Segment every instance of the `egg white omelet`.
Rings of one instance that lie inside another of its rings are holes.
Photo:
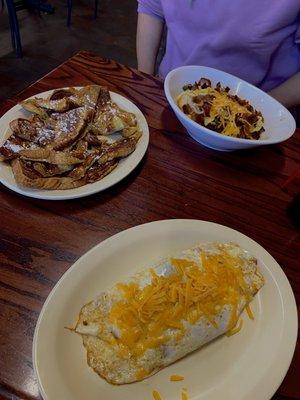
[[[265,282],[257,267],[257,260],[239,247],[237,244],[205,243],[179,253],[174,256],[164,260],[157,265],[141,272],[101,294],[94,300],[82,307],[74,332],[81,334],[87,353],[87,361],[95,372],[112,384],[124,384],[144,379],[224,333],[237,331],[236,326],[241,313]]]

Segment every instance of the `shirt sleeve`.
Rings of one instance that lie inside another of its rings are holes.
[[[138,12],[141,13],[147,14],[161,20],[164,20],[164,16],[162,7],[161,2],[161,0],[138,0]]]

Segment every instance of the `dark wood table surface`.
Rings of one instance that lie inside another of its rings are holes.
[[[0,116],[19,101],[37,93],[55,88],[93,83],[105,85],[110,89],[125,96],[138,105],[147,118],[150,130],[150,144],[146,155],[138,167],[126,179],[104,192],[78,200],[53,202],[32,199],[21,196],[0,185],[0,221],[1,226],[0,265],[0,399],[40,399],[32,365],[32,342],[35,325],[44,301],[55,284],[65,271],[84,253],[99,242],[120,231],[133,226],[155,220],[178,218],[203,219],[229,226],[249,236],[266,248],[279,263],[288,277],[294,291],[299,309],[300,299],[300,267],[299,263],[300,233],[289,218],[287,209],[297,191],[297,182],[282,188],[287,179],[299,168],[300,154],[300,129],[285,143],[244,152],[226,153],[213,151],[199,145],[188,136],[169,108],[164,95],[162,82],[156,78],[87,52],[80,52],[37,82],[1,105]],[[298,340],[295,354],[287,375],[273,399],[279,400],[300,399],[299,373],[300,369],[300,344]]]

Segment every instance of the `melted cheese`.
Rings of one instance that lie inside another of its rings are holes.
[[[146,370],[142,368],[142,369],[139,370],[136,374],[136,378],[137,380],[141,380],[145,378],[148,374],[149,372]]]
[[[199,108],[193,100],[194,96],[210,95],[215,96],[211,103],[210,115],[204,119],[204,125],[207,126],[217,117],[219,118],[224,128],[221,133],[228,136],[239,137],[240,129],[236,124],[235,119],[237,114],[242,114],[251,115],[252,113],[245,106],[241,105],[235,100],[229,97],[225,91],[220,92],[210,87],[204,89],[186,90],[178,96],[177,102],[178,106],[182,109],[184,105],[189,105],[195,113],[199,113]],[[245,123],[249,125],[250,133],[258,131],[263,127],[263,118],[259,116],[258,121],[254,124],[249,124],[246,120]]]
[[[167,276],[159,276],[153,269],[149,270],[152,277],[151,283],[141,288],[136,282],[118,284],[117,288],[122,295],[122,299],[113,304],[109,316],[110,323],[117,327],[121,334],[116,340],[123,350],[127,349],[133,356],[140,356],[148,349],[160,346],[170,340],[170,330],[176,333],[175,337],[179,340],[184,335],[185,330],[183,321],[187,321],[191,324],[195,324],[200,318],[204,318],[217,328],[216,317],[225,306],[229,307],[231,313],[228,330],[234,329],[238,319],[238,306],[242,298],[248,302],[252,297],[247,287],[241,267],[243,260],[238,256],[232,256],[222,249],[219,253],[214,254],[202,252],[200,262],[201,268],[193,261],[186,259],[170,259],[171,263],[174,269],[174,273]]]

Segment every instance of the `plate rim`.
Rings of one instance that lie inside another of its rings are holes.
[[[271,274],[277,285],[283,304],[283,309],[289,308],[289,315],[290,323],[284,326],[284,338],[288,337],[289,348],[285,352],[284,362],[276,371],[276,376],[273,376],[268,383],[268,390],[264,390],[264,397],[259,397],[260,400],[269,400],[280,386],[288,371],[294,354],[297,341],[298,327],[298,318],[297,307],[293,291],[289,281],[284,271],[271,254],[262,246],[257,242],[241,232],[228,226],[205,220],[189,219],[165,219],[161,220],[157,220],[141,224],[128,228],[108,237],[97,244],[84,253],[67,269],[54,286],[47,297],[42,307],[35,327],[32,345],[32,356],[33,368],[37,381],[40,394],[44,400],[49,400],[43,388],[37,366],[37,342],[40,325],[48,305],[55,294],[57,289],[74,269],[79,268],[82,261],[99,248],[109,245],[113,241],[117,240],[121,237],[128,234],[129,231],[133,231],[147,229],[150,225],[173,224],[191,223],[192,224],[202,224],[216,228],[220,227],[233,233],[237,234],[242,238],[248,240],[251,245],[256,247],[258,251],[264,253],[264,257],[268,258],[273,270],[280,278],[282,284],[278,285],[278,280]],[[256,388],[263,386],[263,379],[264,375],[256,382]],[[282,297],[282,291],[285,291],[285,297]],[[270,368],[267,371],[269,374]]]
[[[50,200],[54,201],[71,200],[86,197],[106,190],[120,182],[132,173],[138,166],[144,157],[149,145],[150,134],[147,120],[144,114],[138,106],[130,99],[114,91],[109,91],[109,93],[117,96],[127,101],[137,108],[145,125],[145,129],[143,129],[143,135],[145,142],[140,149],[141,152],[134,164],[125,175],[123,173],[117,180],[110,182],[101,188],[95,186],[95,188],[91,190],[86,190],[81,193],[75,194],[63,194],[64,190],[61,190],[62,194],[58,194],[58,191],[52,190],[53,194],[44,194],[40,192],[35,192],[34,189],[27,188],[27,189],[17,185],[17,183],[13,184],[9,183],[5,178],[4,180],[0,171],[0,183],[10,190],[20,195],[41,200]],[[56,88],[37,93],[25,99],[19,101],[23,101],[40,96],[45,96],[50,94],[54,91],[69,88],[67,87]],[[4,113],[0,118],[0,127],[3,120],[13,109],[18,107],[21,103],[17,103]],[[83,88],[85,86],[71,86],[77,89]],[[4,134],[0,138],[1,142],[7,131],[8,130],[4,130]],[[89,185],[99,184],[100,180]],[[72,191],[80,188],[75,188],[71,189],[67,189]],[[81,186],[83,187],[87,187],[89,184]],[[4,161],[0,161],[1,165]],[[47,190],[48,193],[51,190]],[[132,155],[136,152],[134,151]]]

